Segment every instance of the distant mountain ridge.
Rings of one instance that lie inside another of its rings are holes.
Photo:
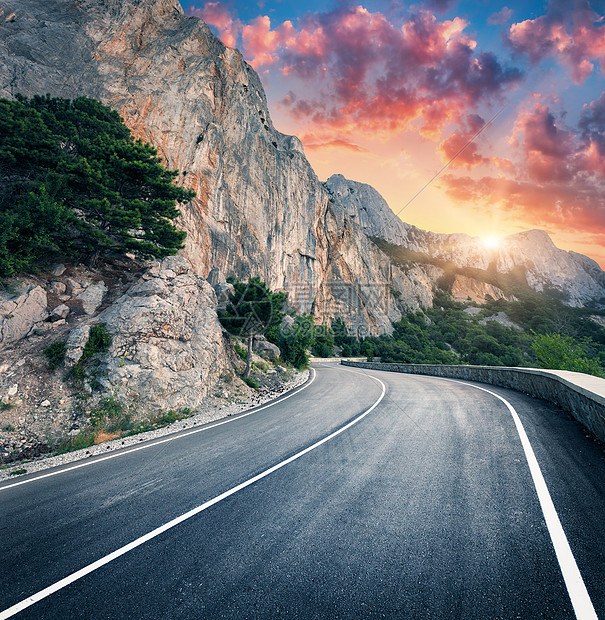
[[[326,182],[326,187],[343,205],[348,216],[354,219],[369,236],[386,240],[390,243],[452,263],[461,268],[467,267],[484,270],[494,268],[501,273],[509,273],[520,267],[524,267],[528,285],[536,291],[541,292],[550,289],[560,293],[565,303],[571,306],[583,306],[589,304],[605,305],[605,273],[593,259],[578,253],[557,248],[548,234],[541,230],[531,230],[503,237],[497,248],[487,248],[481,238],[461,233],[443,234],[426,231],[404,222],[397,217],[382,196],[370,185],[346,179],[343,175],[338,174],[330,177]]]

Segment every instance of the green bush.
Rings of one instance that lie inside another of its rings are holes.
[[[578,341],[570,337],[559,334],[535,334],[531,344],[538,366],[542,368],[574,371],[604,377],[603,370],[595,358],[591,356],[591,349],[594,344],[589,338]]]
[[[255,380],[250,378],[242,377],[242,380],[250,387],[256,390],[260,389],[259,388],[259,384]]]
[[[234,344],[234,349],[240,358],[245,362],[246,362],[248,357],[247,350],[237,343]]]
[[[314,333],[314,341],[312,347],[313,354],[318,357],[332,357],[335,343],[334,340],[334,334],[331,328],[326,326],[316,326]]]
[[[300,370],[308,367],[309,363],[308,349],[313,346],[315,334],[314,335],[315,326],[312,317],[308,315],[300,315],[295,318],[294,323],[288,330],[282,332],[280,342],[280,347],[282,354],[282,359]]]
[[[95,355],[107,352],[111,344],[112,340],[110,335],[107,331],[106,325],[102,323],[92,327],[81,357],[71,370],[69,375],[75,380],[76,384],[80,384],[84,381],[93,377],[95,375],[91,371],[92,359]]]
[[[66,341],[56,341],[45,348],[43,352],[46,357],[48,361],[48,366],[50,371],[53,371],[60,365],[64,358],[66,350]]]

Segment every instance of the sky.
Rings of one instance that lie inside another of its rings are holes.
[[[534,228],[546,230],[559,247],[587,254],[605,266],[605,1],[554,0],[548,3],[511,0],[505,4],[482,1],[450,0],[404,3],[393,0],[332,0],[301,3],[290,0],[222,0],[185,4],[185,13],[203,18],[226,45],[238,48],[262,78],[275,128],[301,138],[308,158],[322,181],[336,173],[376,188],[402,220],[433,232],[464,232],[474,236],[498,237]]]

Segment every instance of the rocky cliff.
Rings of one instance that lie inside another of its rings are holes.
[[[374,331],[390,331],[390,319],[399,317],[400,308],[415,308],[430,299],[430,292],[413,277],[397,273],[404,294],[396,305],[390,297],[391,273],[385,257],[366,239],[358,225],[318,180],[297,138],[281,134],[273,127],[260,79],[237,50],[226,48],[200,19],[186,17],[177,0],[83,0],[77,3],[65,0],[31,0],[26,7],[16,0],[3,0],[0,24],[0,95],[47,93],[70,98],[84,94],[99,99],[115,108],[135,134],[156,146],[169,167],[180,169],[179,183],[196,190],[198,198],[183,209],[180,224],[188,232],[185,253],[199,275],[206,277],[212,268],[218,268],[224,276],[260,276],[275,290],[288,290],[290,301],[298,311],[311,312],[323,323],[337,311],[353,324],[369,326]]]
[[[369,185],[345,179],[342,175],[334,175],[327,180],[326,186],[342,204],[347,214],[356,221],[367,234],[456,265],[461,268],[468,267],[486,270],[491,267],[502,273],[510,273],[520,267],[524,270],[528,285],[538,292],[550,289],[560,292],[566,304],[573,306],[605,302],[605,274],[594,260],[572,251],[568,252],[556,247],[547,233],[537,229],[504,237],[496,248],[487,248],[481,238],[462,234],[440,234],[422,230],[403,222],[395,215],[381,195]]]

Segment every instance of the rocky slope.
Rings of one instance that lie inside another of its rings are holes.
[[[231,340],[222,330],[217,317],[215,291],[205,279],[194,273],[191,265],[183,256],[173,256],[144,269],[137,264],[92,271],[79,267],[58,265],[50,274],[41,273],[0,294],[0,309],[13,308],[2,321],[12,329],[3,329],[4,342],[0,344],[0,463],[46,452],[68,439],[91,432],[91,423],[100,416],[108,417],[108,424],[95,425],[95,443],[121,434],[111,428],[122,419],[120,431],[171,411],[210,414],[220,417],[220,410],[263,395],[270,396],[292,373],[253,354],[253,377],[261,386],[261,393],[254,391],[238,378],[245,364],[233,351]],[[101,323],[112,340],[106,350],[84,363],[83,353],[93,329]],[[58,358],[57,368],[51,370],[45,351],[50,344],[65,342],[65,353]],[[270,345],[259,342],[257,350]]]
[[[275,290],[287,290],[294,307],[325,322],[338,310],[350,323],[365,326],[376,332],[390,330],[390,319],[399,317],[400,308],[417,308],[431,296],[419,279],[398,273],[403,295],[396,304],[389,295],[391,276],[388,263],[318,180],[304,154],[301,142],[296,137],[284,135],[273,128],[260,79],[237,50],[226,48],[200,19],[186,17],[177,0],[85,0],[75,3],[64,0],[32,0],[26,8],[17,0],[4,0],[0,28],[0,96],[42,93],[67,97],[85,95],[97,98],[117,109],[136,135],[155,145],[169,167],[181,170],[179,182],[196,190],[198,198],[182,210],[181,225],[188,231],[185,253],[197,273],[205,277],[215,267],[225,276],[259,275]]]
[[[422,230],[401,221],[391,210],[386,202],[375,189],[368,185],[345,179],[342,175],[334,175],[327,180],[326,186],[342,203],[349,216],[356,220],[367,234],[454,264],[461,268],[468,267],[486,270],[492,265],[500,273],[510,273],[520,267],[525,270],[527,282],[535,291],[553,289],[561,293],[566,304],[573,306],[597,303],[605,304],[605,274],[594,260],[572,251],[568,252],[556,247],[546,232],[537,229],[504,237],[497,248],[487,248],[481,239],[464,234],[440,234]]]

